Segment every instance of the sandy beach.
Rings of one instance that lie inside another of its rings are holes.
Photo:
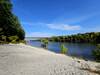
[[[0,45],[0,75],[100,75],[100,73],[98,73],[100,70],[100,63],[95,62],[87,61],[80,59],[74,58],[67,56],[66,56],[62,54],[57,54],[41,48],[32,47],[27,45],[22,44],[18,44],[14,45],[15,44],[10,44],[8,45]]]

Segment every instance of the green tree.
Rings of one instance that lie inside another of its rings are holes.
[[[61,42],[70,42],[81,43],[85,42],[83,43],[100,43],[100,32],[92,32],[88,33],[80,34],[80,33],[75,35],[63,36],[59,36],[53,37],[50,39],[54,39],[54,41]]]
[[[68,49],[63,45],[65,44],[61,44],[61,53],[63,54],[67,53]]]
[[[41,39],[42,46],[41,44],[42,47],[47,48],[48,43],[49,43],[48,39]]]
[[[97,62],[98,60],[100,63],[100,44],[98,44],[96,49],[94,50],[93,51],[93,55]]]
[[[18,40],[23,40],[25,35],[25,33],[21,26],[21,24],[20,24],[18,19],[12,12],[12,5],[10,0],[0,0],[0,29],[1,27],[2,31],[0,31],[0,36],[4,35],[4,36],[8,37],[12,36],[16,36],[20,39]],[[2,33],[2,34],[1,35],[1,33]],[[8,42],[8,39],[7,40]]]

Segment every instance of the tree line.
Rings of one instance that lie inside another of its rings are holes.
[[[80,43],[100,43],[100,32],[92,32],[88,33],[80,34],[81,33],[78,34],[65,36],[56,36],[49,38],[50,41],[61,42],[67,42]]]
[[[0,41],[5,41],[9,42],[13,40],[18,40],[16,41],[23,40],[24,40],[25,34],[24,30],[22,29],[24,28],[22,28],[17,16],[15,16],[12,12],[12,4],[10,0],[0,0]]]

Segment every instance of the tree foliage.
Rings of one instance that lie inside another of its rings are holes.
[[[8,37],[12,36],[16,36],[20,39],[17,40],[23,40],[25,35],[25,33],[22,27],[21,28],[21,24],[20,24],[18,19],[12,12],[12,5],[10,0],[0,0],[0,38],[2,35],[7,37],[6,40],[7,41],[9,41],[9,38]]]
[[[53,37],[48,40],[50,40],[53,41],[51,40],[58,42],[69,42],[82,43],[89,43],[87,42],[92,43],[100,43],[100,32],[93,32],[89,33],[79,34],[67,36],[61,36]]]
[[[63,45],[65,44],[61,44],[61,53],[63,54],[67,53],[68,49]]]
[[[41,39],[41,44],[42,42],[41,46],[45,48],[47,48],[48,43],[49,43],[48,39]]]
[[[94,51],[93,49],[93,55],[97,62],[98,60],[100,63],[100,45],[99,43]]]

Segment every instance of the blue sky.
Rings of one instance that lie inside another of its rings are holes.
[[[39,37],[53,36],[64,35],[68,35],[80,33],[91,32],[99,32],[100,30],[100,0],[12,0],[13,6],[13,11],[15,15],[17,15],[21,23],[21,24],[24,29],[26,33],[26,36]]]

